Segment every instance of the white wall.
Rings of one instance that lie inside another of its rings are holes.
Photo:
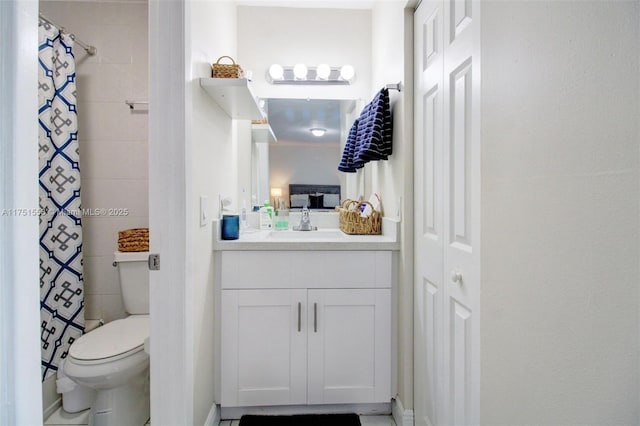
[[[187,50],[187,63],[191,65],[187,77],[187,169],[189,173],[187,180],[187,211],[191,213],[187,224],[192,236],[189,256],[186,306],[190,316],[187,320],[187,328],[190,334],[188,342],[193,351],[192,369],[193,379],[193,424],[203,424],[214,402],[214,368],[217,361],[214,357],[214,301],[212,236],[213,231],[210,220],[204,228],[199,226],[200,195],[207,196],[212,217],[217,213],[218,193],[237,194],[236,140],[232,121],[220,107],[200,88],[198,78],[211,76],[211,65],[219,56],[228,55],[234,56],[236,51],[235,6],[232,1],[200,1],[188,3],[189,39]]]
[[[387,84],[401,82],[406,86],[405,71],[405,60],[404,47],[405,43],[404,2],[377,2],[372,15],[373,22],[372,26],[377,30],[372,32],[372,83],[367,101],[368,103],[378,91]],[[405,187],[405,176],[402,172],[408,163],[407,149],[411,149],[411,139],[406,137],[405,120],[406,113],[405,100],[406,91],[399,92],[394,90],[389,90],[393,117],[393,155],[386,161],[378,161],[367,163],[365,173],[368,178],[365,187],[367,191],[380,193],[383,202],[385,216],[397,218],[400,205],[400,198]],[[366,198],[371,194],[367,193]]]
[[[365,197],[376,191],[381,197],[385,216],[401,219],[401,242],[402,246],[399,258],[399,275],[397,292],[398,302],[398,396],[407,410],[413,408],[413,224],[413,112],[412,107],[413,65],[413,34],[412,29],[413,9],[404,10],[405,1],[379,1],[372,10],[372,62],[372,82],[370,97],[387,84],[401,82],[403,87],[401,92],[390,90],[390,95],[393,118],[393,155],[386,161],[371,162],[365,165]]]
[[[255,93],[258,97],[336,99],[356,99],[368,96],[370,88],[371,52],[371,12],[367,10],[290,8],[239,6],[238,11],[238,55],[237,60],[244,69],[252,71]],[[312,67],[324,62],[332,66],[352,64],[356,71],[356,79],[351,86],[307,86],[273,85],[267,83],[265,77],[269,66],[274,63],[289,65],[304,63]]]
[[[482,231],[482,344],[481,419],[483,424],[636,424],[640,421],[638,369],[639,196],[640,38],[639,2],[488,1],[482,4]]]
[[[51,20],[73,32],[83,41],[97,47],[97,55],[89,56],[78,44],[75,49],[76,63],[78,112],[78,132],[80,156],[82,208],[87,209],[109,208],[127,209],[128,214],[121,216],[107,215],[83,218],[83,231],[85,302],[85,318],[90,319],[103,319],[108,322],[125,316],[116,268],[112,266],[114,252],[117,248],[117,232],[124,229],[148,226],[148,113],[131,111],[124,100],[148,100],[148,33],[147,2],[56,1],[42,0],[39,9]]]

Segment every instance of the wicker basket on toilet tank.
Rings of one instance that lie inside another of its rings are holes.
[[[135,228],[121,231],[118,232],[118,251],[123,252],[141,252],[149,250],[149,228]]]

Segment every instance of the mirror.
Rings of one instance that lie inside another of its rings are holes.
[[[269,124],[277,140],[275,143],[254,143],[252,153],[253,193],[260,202],[267,199],[274,203],[274,193],[282,193],[278,198],[284,201],[288,207],[292,207],[289,191],[289,185],[293,184],[314,185],[332,188],[340,187],[343,195],[347,176],[337,170],[346,137],[356,117],[356,100],[316,99],[291,99],[273,98],[265,100],[265,108]],[[325,205],[309,205],[318,209],[333,210],[330,203],[325,201]],[[318,192],[331,191],[322,187]],[[311,129],[317,130],[315,136]]]

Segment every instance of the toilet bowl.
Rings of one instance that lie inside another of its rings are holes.
[[[124,319],[113,321],[79,338],[71,347],[64,366],[66,375],[75,382],[97,391],[96,398],[91,407],[91,417],[95,426],[130,425],[142,426],[149,418],[149,356],[144,350],[144,341],[149,335],[149,315],[133,315]]]
[[[68,378],[79,384],[96,391],[95,399],[91,406],[90,426],[143,426],[149,418],[150,412],[149,383],[149,353],[144,349],[149,337],[147,252],[123,253],[115,252],[115,263],[118,269],[124,304],[128,317],[110,322],[89,332],[78,339],[71,345],[64,364],[64,372]]]

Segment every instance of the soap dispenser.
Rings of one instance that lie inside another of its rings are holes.
[[[271,230],[273,227],[273,207],[271,207],[269,201],[265,201],[262,207],[260,208],[259,212],[260,230]]]

